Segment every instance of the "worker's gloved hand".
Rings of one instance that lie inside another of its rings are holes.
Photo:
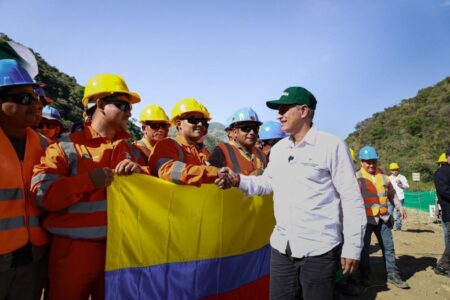
[[[128,159],[125,159],[120,162],[119,162],[114,170],[114,171],[117,175],[122,176],[130,175],[134,173],[141,173],[140,165]]]
[[[225,167],[224,167],[218,170],[218,178],[214,181],[217,186],[221,189],[226,189],[231,187],[228,178],[228,172],[230,171],[229,168]]]
[[[108,186],[112,183],[114,176],[113,172],[110,168],[104,167],[105,168],[100,168],[93,170],[89,173],[90,178],[92,182],[96,188],[103,188]]]

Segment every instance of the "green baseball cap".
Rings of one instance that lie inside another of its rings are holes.
[[[266,105],[271,109],[278,109],[282,105],[307,105],[310,109],[315,109],[317,102],[313,94],[304,88],[302,87],[290,87],[285,89],[280,98],[281,99],[268,101],[267,100]]]

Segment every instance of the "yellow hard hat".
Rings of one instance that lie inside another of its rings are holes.
[[[352,160],[355,161],[356,161],[355,153],[353,149],[351,148],[349,148]]]
[[[446,163],[447,161],[446,157],[446,153],[442,153],[439,157],[437,161],[435,162],[440,163]]]
[[[182,115],[189,112],[198,112],[202,114],[203,114],[204,118],[211,120],[211,116],[206,107],[195,99],[193,98],[185,98],[176,103],[173,108],[171,114],[171,123],[174,124],[177,118],[178,118]]]
[[[84,92],[84,96],[82,100],[83,105],[86,106],[89,101],[89,99],[95,96],[99,96],[108,95],[116,93],[121,93],[129,95],[129,102],[132,104],[140,102],[140,96],[136,93],[130,92],[124,80],[121,76],[113,74],[98,74],[91,78],[86,85]]]
[[[165,122],[169,123],[169,119],[165,112],[159,105],[155,104],[153,104],[146,106],[142,111],[139,118],[140,123],[141,122],[148,121],[152,121]]]
[[[398,170],[399,168],[399,167],[398,163],[394,162],[393,162],[389,164],[389,170]]]

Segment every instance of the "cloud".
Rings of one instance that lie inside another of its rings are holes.
[[[441,4],[441,6],[446,7],[450,7],[450,0],[444,0]]]

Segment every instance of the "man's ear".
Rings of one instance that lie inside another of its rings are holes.
[[[102,111],[104,110],[105,104],[101,98],[97,99],[96,100],[96,105],[97,109],[101,110]]]

